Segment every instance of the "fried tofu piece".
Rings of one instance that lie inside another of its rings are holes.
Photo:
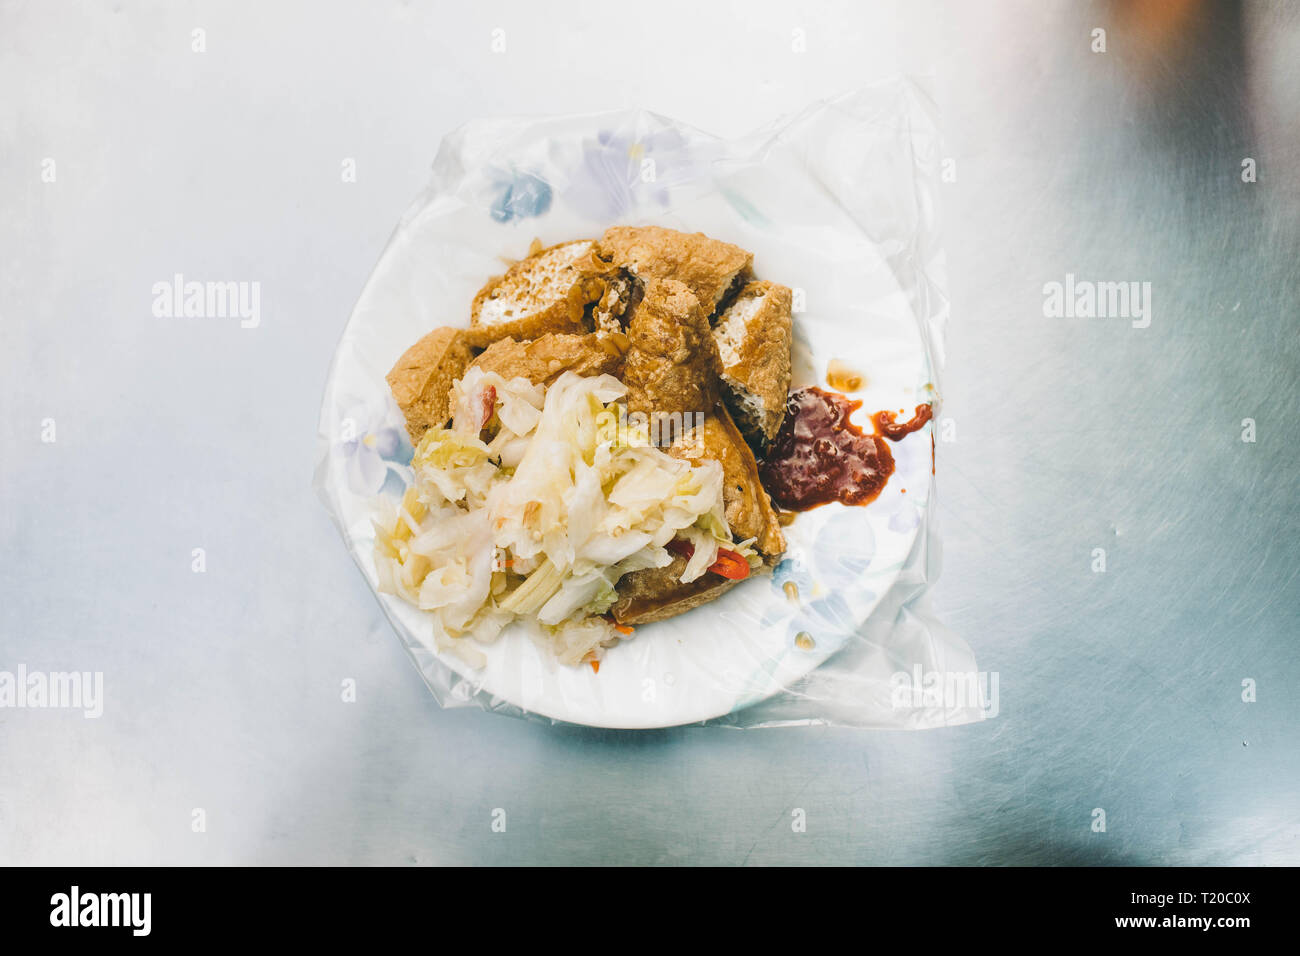
[[[471,327],[467,337],[471,345],[481,348],[507,336],[526,341],[550,333],[582,333],[588,307],[605,298],[610,281],[621,273],[598,257],[594,240],[577,240],[546,248],[513,265],[504,275],[493,278],[477,294],[471,307]]]
[[[534,384],[550,384],[567,370],[582,376],[617,374],[623,362],[622,354],[613,340],[593,334],[558,334],[550,333],[530,342],[519,342],[512,338],[499,339],[473,360],[472,365],[498,374],[506,380],[521,376]]]
[[[754,255],[739,247],[698,233],[689,234],[656,226],[640,227],[612,227],[605,232],[598,245],[599,255],[641,279],[660,278],[682,282],[693,292],[705,310],[706,317],[714,314],[727,293],[738,279],[750,275]]]
[[[463,375],[474,356],[463,329],[439,328],[424,336],[403,354],[386,377],[395,399],[405,415],[408,433],[415,444],[429,428],[443,426],[450,416],[449,393],[452,383]]]
[[[652,279],[645,282],[643,298],[632,311],[627,324],[628,349],[625,355],[622,378],[628,389],[628,410],[652,416],[679,413],[703,413],[703,427],[675,441],[669,453],[681,458],[712,458],[722,463],[724,474],[723,496],[728,523],[739,540],[755,537],[757,550],[769,556],[784,552],[785,541],[769,497],[761,484],[754,456],[720,398],[717,374],[719,359],[716,342],[696,298],[682,283],[667,279]]]
[[[620,579],[617,588],[619,597],[610,610],[616,622],[625,625],[637,625],[662,620],[684,612],[719,597],[739,581],[708,573],[685,585],[680,580],[687,562],[684,557],[674,556],[672,563],[662,568],[652,568],[631,572]]]
[[[629,411],[655,415],[703,413],[703,422],[673,443],[668,452],[684,460],[715,459],[722,464],[724,509],[736,539],[756,538],[756,548],[769,556],[784,552],[785,542],[770,501],[761,484],[753,456],[719,396],[717,348],[706,317],[693,293],[680,281],[651,278],[644,283],[644,294],[628,316],[626,331],[629,344],[623,368]],[[621,623],[643,623],[671,617],[716,598],[735,582],[710,573],[686,584],[679,580],[686,563],[680,559],[665,568],[636,571],[620,580],[614,614]]]
[[[621,268],[604,280],[606,284],[604,293],[591,310],[591,324],[597,334],[604,336],[622,334],[625,319],[630,314],[629,310],[639,301],[643,291],[643,284]]]
[[[718,348],[725,396],[738,425],[751,443],[761,448],[774,439],[782,424],[791,378],[792,294],[789,288],[767,281],[748,282],[722,313],[712,333]]]
[[[734,538],[741,540],[755,538],[755,547],[770,563],[785,550],[785,541],[769,497],[761,483],[753,453],[743,439],[723,404],[719,401],[698,430],[677,440],[669,449],[669,454],[685,460],[715,459],[722,465],[724,510]],[[686,558],[675,556],[673,562],[664,568],[646,569],[626,574],[617,584],[618,599],[611,609],[617,623],[632,625],[662,620],[692,609],[720,596],[738,582],[709,572],[693,581],[683,583],[680,578],[686,567]]]
[[[785,552],[785,540],[769,496],[761,482],[755,457],[724,405],[719,401],[712,414],[706,416],[700,429],[677,440],[668,450],[669,454],[685,460],[712,459],[721,463],[723,471],[723,493],[725,516],[736,540],[756,539],[753,547],[769,559]]]
[[[626,326],[628,346],[624,361],[623,380],[627,387],[629,412],[642,412],[648,415],[687,412],[706,412],[714,406],[717,389],[717,355],[707,318],[694,295],[685,284],[670,279],[650,279],[645,282],[642,298],[631,311]]]

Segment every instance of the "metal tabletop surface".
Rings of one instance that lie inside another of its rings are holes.
[[[103,672],[103,713],[0,707],[0,864],[431,863],[1300,864],[1297,409],[1300,218],[1300,9],[1204,2],[869,4],[632,4],[122,3],[0,5],[0,396],[1,670]],[[831,728],[617,732],[545,725],[437,705],[408,661],[311,489],[318,401],[336,338],[393,225],[424,183],[440,137],[472,116],[644,107],[733,136],[838,91],[899,72],[931,76],[952,159],[942,213],[952,307],[937,471],[945,565],[933,601],[999,682],[999,715],[976,725],[914,733]],[[151,314],[152,286],[177,274],[260,281],[261,324],[160,321]],[[1133,318],[1054,317],[1046,289],[1069,282],[1138,282],[1149,310]]]

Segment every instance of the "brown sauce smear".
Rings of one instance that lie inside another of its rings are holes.
[[[929,405],[918,406],[914,418],[898,424],[891,412],[880,412],[871,418],[877,433],[868,435],[850,420],[850,415],[863,404],[839,394],[811,387],[794,391],[788,396],[785,421],[760,468],[761,481],[776,505],[787,511],[802,511],[837,500],[848,505],[865,505],[877,497],[894,471],[894,460],[885,437],[895,441],[924,426],[933,411]]]
[[[916,406],[914,416],[908,421],[901,423],[896,422],[894,414],[888,411],[877,412],[872,418],[878,432],[895,442],[902,440],[907,435],[918,430],[931,420],[932,414],[932,406],[928,404]]]
[[[828,364],[826,380],[831,389],[837,392],[854,392],[859,390],[865,385],[865,377],[846,363],[837,359],[831,359]]]

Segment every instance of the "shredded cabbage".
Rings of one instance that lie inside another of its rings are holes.
[[[452,426],[430,429],[417,444],[412,463],[415,481],[398,505],[382,500],[376,520],[375,561],[380,587],[434,615],[436,647],[454,650],[475,667],[486,659],[464,642],[491,643],[508,623],[520,619],[536,622],[535,634],[564,665],[597,659],[621,636],[602,615],[614,604],[618,579],[631,571],[668,565],[673,558],[665,546],[681,537],[694,547],[681,580],[694,581],[716,561],[719,547],[734,549],[754,563],[752,541],[733,545],[723,506],[721,466],[713,460],[678,460],[650,443],[648,427],[626,417],[624,384],[612,376],[582,377],[568,371],[548,388],[473,367],[451,388]]]

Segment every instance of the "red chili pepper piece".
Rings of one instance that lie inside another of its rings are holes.
[[[494,386],[488,385],[480,391],[477,397],[480,403],[480,413],[479,430],[485,427],[491,419],[494,413],[497,400],[497,393]]]
[[[717,559],[714,564],[710,566],[709,570],[726,578],[734,580],[743,580],[750,574],[750,567],[748,561],[739,553],[729,549],[719,548]]]
[[[750,571],[748,561],[736,551],[720,547],[715,562],[709,567],[709,571],[732,580],[741,580],[747,577]],[[682,539],[674,539],[666,545],[668,551],[682,556],[689,560],[694,554],[694,546],[689,542]]]

